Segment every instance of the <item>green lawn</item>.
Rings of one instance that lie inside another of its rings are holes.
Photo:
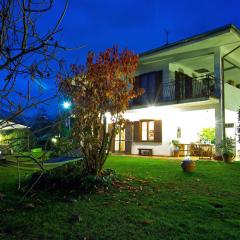
[[[64,196],[58,197],[54,193],[42,194],[34,199],[36,207],[28,210],[17,207],[14,202],[18,197],[13,190],[16,185],[16,169],[0,168],[0,191],[7,195],[0,203],[0,239],[58,239],[125,239],[211,239],[240,239],[240,163],[229,164],[205,161],[197,161],[197,171],[193,174],[186,174],[181,171],[179,161],[129,157],[112,156],[107,161],[106,168],[112,168],[125,177],[126,187],[106,193],[100,193],[92,195],[86,195],[76,200],[70,200]],[[81,215],[81,221],[71,221],[72,213]],[[136,187],[127,187],[130,183]],[[134,178],[133,182],[128,180]]]

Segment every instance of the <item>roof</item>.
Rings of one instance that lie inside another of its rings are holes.
[[[15,124],[20,124],[26,126],[30,126],[32,122],[32,118],[21,115],[14,117],[14,120],[13,120]],[[2,119],[6,119],[11,118],[12,114],[12,113],[9,112],[4,110],[0,110],[0,120]]]
[[[143,57],[152,54],[167,50],[168,50],[175,47],[179,47],[186,44],[191,43],[202,40],[208,38],[216,36],[226,32],[230,32],[231,30],[235,32],[240,36],[240,29],[236,27],[236,26],[232,24],[228,24],[228,25],[223,26],[210,31],[205,32],[200,34],[195,35],[191,37],[183,39],[179,41],[174,42],[167,45],[162,46],[142,53],[138,56]]]

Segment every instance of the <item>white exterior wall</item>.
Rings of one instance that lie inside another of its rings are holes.
[[[162,144],[157,143],[145,142],[133,142],[132,145],[132,154],[138,154],[138,148],[152,148],[153,150],[153,155],[164,155],[168,156],[171,155],[171,147],[170,143],[172,139],[176,139],[176,134],[177,124],[175,120],[174,114],[175,110],[170,111],[170,107],[168,111],[167,108],[166,108],[162,111],[150,110],[140,111],[134,115],[128,114],[127,118],[129,119],[129,118],[134,121],[138,121],[142,119],[147,119],[162,120]]]
[[[168,106],[169,107],[151,107],[143,109],[134,110],[130,110],[125,113],[125,118],[131,121],[138,121],[144,119],[158,120],[162,120],[162,144],[149,142],[132,142],[132,154],[138,154],[138,148],[153,148],[153,155],[172,156],[172,150],[171,141],[176,138],[177,140],[177,130],[180,126],[181,130],[181,138],[178,139],[181,143],[188,143],[197,142],[199,139],[198,133],[204,128],[209,127],[215,127],[215,113],[214,109],[210,109],[187,111],[182,111],[176,108]]]
[[[225,123],[227,124],[232,123],[234,124],[234,128],[226,128],[226,137],[230,137],[235,139],[236,145],[236,155],[239,159],[240,145],[238,142],[237,130],[238,118],[238,111],[240,108],[240,89],[237,88],[226,83],[225,84]]]
[[[234,86],[232,86],[227,83],[225,83],[225,109],[226,109],[234,111],[238,111],[240,107],[240,89],[239,89]]]

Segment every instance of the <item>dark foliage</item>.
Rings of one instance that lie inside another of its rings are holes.
[[[3,139],[3,143],[7,145],[7,148],[9,148],[13,150],[15,152],[27,151],[31,148],[35,146],[35,142],[34,137],[30,130],[28,129],[14,129],[12,130],[5,131],[2,133]]]
[[[37,189],[47,191],[51,190],[56,190],[64,193],[67,192],[76,191],[80,193],[91,193],[96,191],[100,189],[107,189],[111,187],[114,180],[118,179],[114,170],[108,169],[104,170],[101,174],[97,176],[93,175],[89,175],[84,172],[84,165],[83,161],[78,161],[73,163],[68,163],[64,165],[54,169],[45,172],[42,176],[40,181],[37,185]],[[35,172],[31,177],[29,181],[30,184],[34,183],[38,178],[41,172]]]

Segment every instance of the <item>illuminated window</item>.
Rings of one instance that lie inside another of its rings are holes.
[[[125,129],[122,127],[120,127],[116,130],[118,130],[116,135],[115,138],[115,151],[118,152],[124,152],[125,150]]]
[[[147,141],[148,139],[148,122],[142,122],[142,141]]]
[[[141,133],[141,137],[142,141],[154,141],[154,121],[142,121],[141,124],[141,128],[142,132]]]
[[[149,121],[148,124],[148,139],[149,141],[153,141],[154,139],[154,121]]]

